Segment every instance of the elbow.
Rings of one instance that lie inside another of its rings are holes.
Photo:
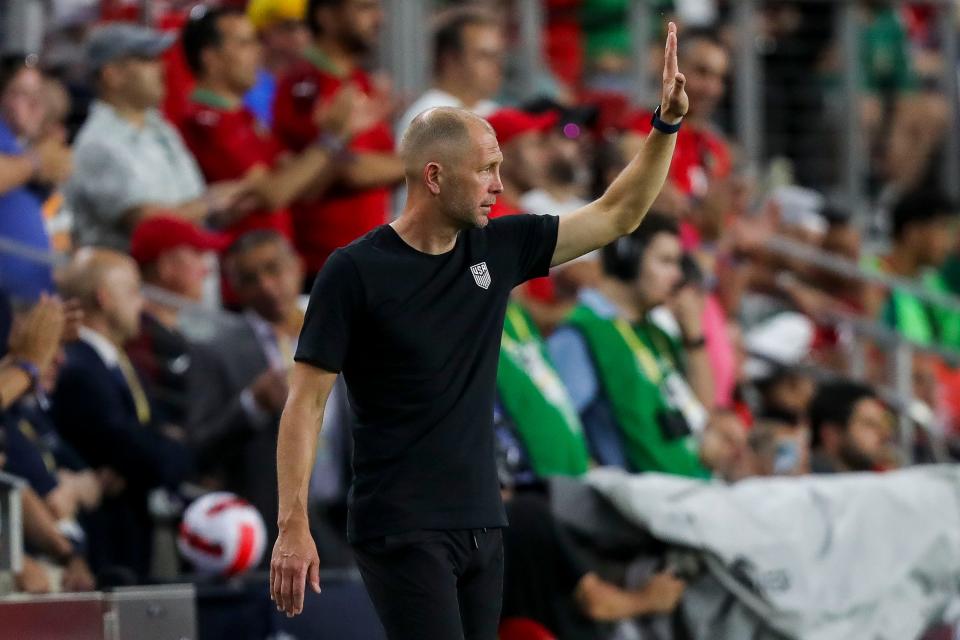
[[[600,210],[604,212],[609,222],[611,235],[614,239],[631,233],[636,230],[643,218],[645,210],[641,207],[630,201],[620,198],[612,198],[606,193],[599,202]]]
[[[612,211],[612,222],[614,230],[615,238],[632,234],[639,226],[643,218],[643,212],[639,212],[638,210],[625,207],[621,207]]]

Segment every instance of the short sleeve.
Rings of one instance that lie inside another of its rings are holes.
[[[312,289],[295,356],[296,361],[339,373],[343,368],[347,355],[353,327],[359,318],[365,296],[359,273],[352,259],[342,251],[336,251],[329,258],[317,276]]]
[[[496,236],[493,240],[498,246],[509,247],[516,252],[515,257],[517,266],[515,286],[531,279],[548,275],[550,266],[557,242],[559,217],[550,215],[518,214],[501,217],[490,222],[491,230]]]
[[[85,203],[94,215],[105,222],[114,222],[122,218],[127,211],[143,203],[137,193],[137,182],[130,166],[109,147],[96,143],[81,146],[75,153],[74,172],[66,189],[68,198]]]

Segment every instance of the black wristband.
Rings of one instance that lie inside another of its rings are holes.
[[[661,107],[658,105],[651,119],[651,124],[653,128],[665,134],[676,134],[681,128],[682,121],[675,124],[669,124],[665,122],[660,118],[661,112]]]
[[[693,339],[684,339],[682,343],[684,348],[688,350],[694,350],[702,348],[706,346],[706,337],[702,335],[697,338]]]

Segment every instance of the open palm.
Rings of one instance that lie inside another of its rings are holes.
[[[685,77],[678,69],[678,48],[677,25],[671,21],[668,26],[668,33],[666,42],[665,61],[662,81],[663,85],[661,108],[661,118],[665,121],[671,123],[678,122],[687,112],[689,105],[689,100],[685,90]]]

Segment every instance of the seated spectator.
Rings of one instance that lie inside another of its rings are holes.
[[[538,114],[555,112],[559,115],[555,125],[546,132],[544,168],[541,183],[526,191],[520,198],[519,205],[524,211],[541,215],[565,215],[587,204],[586,196],[590,187],[590,171],[587,164],[592,154],[588,127],[596,118],[596,110],[587,108],[577,109],[564,108],[559,104],[549,100],[535,102],[536,112],[528,108],[528,112]]]
[[[314,114],[345,85],[353,84],[374,104],[385,110],[390,107],[390,98],[378,90],[371,75],[364,70],[366,59],[376,48],[383,16],[382,6],[378,1],[309,0],[306,20],[313,35],[313,45],[307,49],[304,60],[291,68],[279,82],[274,110],[274,130],[285,147],[294,152],[301,152],[317,140],[321,133]],[[377,123],[353,137],[349,145],[350,161],[343,164],[341,175],[328,192],[319,197],[306,197],[292,206],[294,241],[305,262],[308,285],[333,251],[385,223],[388,211],[388,190],[403,179],[403,164],[394,151],[394,141],[384,113]]]
[[[99,483],[90,471],[73,472],[63,469],[58,471],[57,464],[68,464],[67,448],[51,429],[42,404],[58,372],[57,356],[64,335],[75,330],[58,299],[42,297],[38,303],[0,330],[0,352],[6,352],[0,363],[0,398],[2,405],[0,416],[0,470],[22,477],[29,485],[22,490],[22,505],[27,551],[22,570],[16,577],[16,589],[32,593],[44,593],[53,589],[54,585],[44,563],[37,560],[37,554],[63,567],[60,585],[64,591],[86,591],[94,589],[94,582],[83,554],[85,535],[73,519],[79,508],[93,509],[99,501]],[[75,457],[75,469],[82,468],[83,462]]]
[[[101,28],[92,35],[88,47],[88,62],[95,75],[98,97],[75,141],[75,171],[65,190],[66,198],[76,218],[75,228],[77,244],[105,246],[126,250],[133,229],[139,220],[163,213],[172,214],[196,223],[207,220],[223,223],[238,213],[234,207],[247,187],[243,182],[218,183],[207,190],[196,163],[176,131],[156,109],[165,95],[159,55],[173,43],[174,37],[126,24],[113,24]]]
[[[941,194],[923,191],[907,195],[897,202],[891,214],[893,245],[887,256],[877,258],[871,266],[876,270],[893,275],[916,280],[918,285],[934,293],[948,294],[950,289],[937,269],[943,266],[956,241],[954,222],[958,211],[957,206]],[[960,350],[960,313],[924,302],[904,290],[894,289],[884,299],[874,292],[868,299],[870,311],[908,338],[923,345],[937,345]]]
[[[676,222],[661,214],[649,213],[636,231],[603,249],[605,276],[596,290],[585,291],[565,326],[549,338],[550,353],[582,419],[593,454],[601,464],[619,464],[636,471],[657,471],[704,478],[710,474],[697,445],[708,419],[708,409],[714,401],[713,384],[701,324],[703,301],[694,289],[675,290],[681,281],[679,232]],[[675,306],[683,343],[674,340],[648,317],[651,311],[676,296],[681,298]],[[616,451],[623,449],[626,461],[618,461]]]
[[[503,108],[486,118],[494,130],[504,159],[500,175],[504,187],[490,213],[491,218],[520,213],[521,199],[529,191],[542,187],[545,180],[544,172],[548,154],[546,134],[559,120],[559,114],[552,112],[536,115],[512,108]]]
[[[603,579],[588,567],[542,498],[530,495],[507,495],[505,506],[510,525],[504,531],[504,590],[502,618],[521,617],[536,621],[561,638],[590,638],[598,640],[605,637],[600,623],[626,620],[642,616],[671,613],[681,600],[686,584],[668,571],[654,574],[644,586],[636,589],[626,589]]]
[[[65,295],[78,300],[84,313],[78,340],[67,345],[67,358],[52,398],[52,416],[61,435],[92,466],[100,470],[106,485],[103,506],[82,520],[88,535],[91,564],[96,571],[117,570],[140,577],[147,576],[151,547],[152,524],[146,494],[153,488],[176,489],[191,471],[191,456],[179,430],[161,424],[141,381],[124,352],[123,345],[138,334],[143,303],[139,272],[133,260],[110,249],[81,249],[64,271],[61,288]]]
[[[73,521],[80,511],[94,509],[100,502],[100,485],[96,476],[77,453],[60,438],[49,414],[48,394],[52,392],[63,363],[62,343],[65,335],[76,331],[74,318],[68,319],[64,306],[57,299],[44,297],[32,308],[17,315],[9,342],[11,352],[4,360],[30,376],[30,388],[0,413],[1,428],[6,430],[7,471],[25,479],[59,521]],[[29,354],[41,338],[44,342],[43,353]],[[6,332],[2,332],[0,338],[6,349]]]
[[[71,155],[62,136],[46,134],[43,129],[47,112],[43,98],[43,76],[36,66],[35,58],[19,56],[0,59],[0,236],[15,241],[25,247],[48,252],[52,246],[43,221],[42,205],[50,189],[66,180],[71,170]],[[50,264],[17,256],[3,250],[0,254],[0,287],[15,298],[33,301],[42,293],[54,289]]]
[[[777,314],[747,331],[742,338],[743,347],[748,355],[742,367],[741,393],[746,386],[756,393],[751,403],[754,415],[784,414],[797,417],[804,416],[808,405],[816,389],[815,381],[809,373],[800,368],[810,351],[814,335],[814,324],[802,314],[791,312]]]
[[[502,417],[500,424],[509,423],[519,435],[534,472],[540,477],[552,475],[580,475],[587,471],[589,455],[580,418],[551,362],[544,342],[532,319],[518,303],[512,301],[507,309],[501,346],[497,377],[498,403]]]
[[[250,191],[243,202],[254,209],[225,228],[233,239],[252,229],[270,228],[292,238],[292,227],[288,205],[297,198],[321,196],[333,179],[344,158],[342,149],[352,132],[348,127],[368,128],[373,122],[363,120],[364,110],[355,89],[349,87],[339,92],[330,106],[317,112],[317,121],[323,132],[316,142],[294,156],[286,156],[279,141],[259,124],[255,115],[242,102],[244,94],[255,84],[260,52],[253,26],[240,9],[211,9],[187,22],[182,37],[186,60],[198,80],[185,116],[179,124],[183,136],[208,181],[246,180]]]
[[[493,100],[498,94],[503,77],[503,67],[505,44],[502,26],[496,16],[479,7],[456,7],[438,15],[433,30],[433,63],[434,75],[433,86],[413,102],[397,122],[396,133],[399,138],[417,115],[430,108],[443,106],[465,108],[485,118],[497,110],[498,106]]]
[[[190,427],[193,422],[200,419],[197,395],[203,393],[206,385],[215,384],[218,356],[190,340],[182,331],[181,310],[178,305],[148,297],[144,304],[139,334],[127,344],[126,349],[131,361],[146,383],[147,394],[154,398],[159,418],[164,422]],[[184,219],[168,216],[156,216],[140,222],[134,230],[131,241],[131,255],[139,266],[145,283],[157,292],[176,295],[181,303],[199,305],[203,302],[204,286],[210,271],[210,259],[213,253],[226,249],[227,237],[204,231]],[[213,322],[208,331],[215,332],[219,323]],[[199,332],[198,323],[193,321],[194,330]]]
[[[810,404],[809,413],[813,451],[811,465],[813,473],[828,473],[858,471],[879,471],[896,466],[896,452],[893,438],[894,428],[892,416],[871,388],[855,382],[839,381],[822,384]]]
[[[267,525],[268,538],[276,537],[277,503],[276,441],[280,415],[287,396],[286,376],[292,362],[304,314],[299,298],[303,277],[303,263],[284,236],[272,230],[259,230],[243,235],[231,245],[224,255],[225,272],[242,306],[242,322],[221,331],[207,344],[222,357],[226,374],[222,389],[210,389],[204,395],[209,406],[208,415],[213,416],[197,435],[206,471],[217,477],[222,487],[243,496],[259,509]]]
[[[244,104],[255,114],[262,127],[271,128],[273,120],[273,104],[275,100],[278,80],[289,68],[301,58],[310,41],[310,34],[305,22],[306,0],[251,0],[247,5],[247,16],[255,28],[263,50],[261,65],[257,72],[256,82],[244,96]]]
[[[860,105],[861,116],[869,144],[877,161],[873,166],[874,172],[881,181],[893,187],[896,192],[903,193],[919,188],[931,167],[931,161],[949,122],[949,109],[941,92],[922,85],[912,58],[913,53],[899,4],[888,0],[863,0],[860,29],[860,70],[864,93]]]

